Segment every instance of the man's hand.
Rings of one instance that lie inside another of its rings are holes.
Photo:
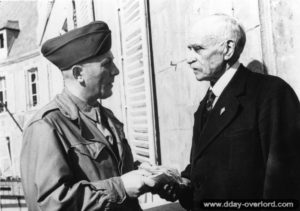
[[[129,197],[137,197],[146,192],[150,191],[150,188],[148,187],[153,187],[154,185],[154,181],[148,178],[151,174],[151,173],[145,170],[133,170],[135,171],[131,171],[121,176],[126,192]]]
[[[181,177],[182,181],[181,185],[186,187],[190,187],[191,185],[191,181],[189,179],[182,177],[182,179]]]
[[[166,184],[158,189],[157,192],[158,195],[162,198],[166,200],[174,202],[175,201],[178,199],[178,194],[179,184],[175,183],[171,184]]]
[[[169,201],[171,201],[173,202],[180,198],[190,186],[190,180],[185,178],[180,178],[182,179],[182,183],[181,184],[175,183],[170,184],[166,184],[158,189],[156,192],[157,193],[158,193],[160,197]]]

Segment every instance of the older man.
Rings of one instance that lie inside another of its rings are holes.
[[[107,25],[99,21],[71,31],[61,36],[51,39],[44,43],[41,50],[44,56],[61,69],[64,78],[65,90],[36,114],[25,129],[21,157],[21,174],[26,200],[30,211],[39,210],[116,210],[137,211],[141,209],[136,198],[148,189],[146,176],[150,174],[140,170],[133,171],[133,159],[130,148],[123,133],[123,125],[113,114],[110,110],[100,105],[98,100],[111,97],[114,77],[120,73],[113,61],[113,56],[110,50],[111,46],[111,33]]]
[[[210,16],[198,21],[192,29],[188,47],[190,52],[187,60],[198,81],[210,81],[210,87],[195,114],[195,119],[190,163],[182,174],[185,179],[185,183],[177,193],[183,206],[193,210],[200,210],[204,207],[203,200],[216,199],[258,199],[281,199],[300,200],[300,110],[299,101],[295,93],[289,85],[278,77],[264,75],[252,72],[239,63],[239,57],[243,50],[246,40],[245,32],[239,23],[230,16],[220,14]],[[171,188],[168,193],[173,193]]]

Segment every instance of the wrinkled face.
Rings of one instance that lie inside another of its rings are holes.
[[[220,76],[222,75],[225,70],[224,51],[224,46],[225,42],[220,37],[218,30],[214,29],[212,21],[206,21],[204,22],[199,22],[195,24],[190,34],[188,43],[188,47],[189,51],[187,61],[191,68],[193,70],[197,80],[202,81],[204,80],[209,81],[217,81]]]
[[[112,90],[114,79],[115,76],[119,74],[119,71],[113,61],[114,58],[111,52],[111,51],[108,52],[98,57],[91,59],[83,64],[82,65],[83,70],[82,75],[85,85],[85,90],[88,95],[97,99],[100,98],[100,99],[104,99],[110,97],[112,94]]]

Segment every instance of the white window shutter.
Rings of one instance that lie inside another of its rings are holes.
[[[77,27],[79,27],[87,24],[93,21],[93,11],[92,4],[91,0],[75,0],[76,17],[77,21]]]
[[[146,161],[154,164],[157,162],[155,145],[156,141],[155,136],[155,123],[154,118],[151,73],[148,37],[146,18],[145,0],[119,0],[120,12],[121,32],[123,64],[123,74],[125,89],[124,91],[126,107],[128,138],[132,148],[135,159],[136,159],[142,162]]]

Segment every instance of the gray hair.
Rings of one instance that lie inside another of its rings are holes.
[[[246,41],[246,35],[245,31],[243,27],[239,22],[238,20],[228,15],[224,14],[215,14],[208,17],[209,18],[215,19],[221,25],[223,30],[222,34],[218,34],[223,39],[232,40],[236,43],[235,52],[232,59],[234,63],[238,58],[239,58],[244,48]]]

